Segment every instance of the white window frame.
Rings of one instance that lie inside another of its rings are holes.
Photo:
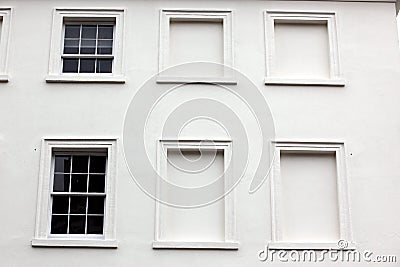
[[[116,220],[115,206],[116,198],[116,167],[117,145],[117,139],[85,139],[65,138],[61,139],[57,138],[45,138],[42,142],[41,152],[39,182],[38,187],[38,195],[36,217],[35,233],[32,242],[32,246],[63,247],[104,247],[117,248],[115,220]],[[103,229],[103,235],[50,235],[51,198],[52,172],[52,160],[55,152],[60,151],[69,151],[73,152],[80,151],[97,150],[102,149],[107,150],[106,193],[106,199]]]
[[[181,19],[189,21],[211,21],[222,20],[223,26],[223,40],[224,60],[223,64],[229,67],[234,67],[233,36],[233,25],[232,18],[233,10],[207,9],[162,9],[160,12],[160,25],[159,54],[159,73],[160,73],[169,67],[169,54],[170,26],[171,20],[177,19]],[[159,75],[157,78],[157,83],[188,83],[199,82],[225,84],[236,84],[237,82],[229,71],[225,68],[224,70],[228,72],[221,77],[172,77],[164,75]]]
[[[224,242],[191,242],[163,240],[162,238],[164,229],[163,226],[163,215],[161,207],[162,203],[156,200],[155,236],[155,240],[153,243],[153,248],[157,249],[161,249],[165,248],[170,249],[218,249],[235,250],[239,248],[239,243],[237,239],[236,226],[235,190],[234,188],[232,191],[224,196],[225,204],[225,238]],[[166,177],[167,173],[167,167],[168,163],[166,157],[168,149],[191,149],[195,150],[202,149],[222,150],[224,153],[224,176],[226,189],[232,188],[232,168],[228,168],[229,164],[232,164],[231,160],[232,152],[232,140],[211,140],[207,141],[201,140],[160,140],[158,148],[157,165],[158,172],[162,177]],[[160,186],[157,182],[156,195],[160,195]]]
[[[8,68],[8,54],[10,39],[11,16],[12,11],[11,8],[0,8],[1,31],[0,38],[0,82],[7,82],[9,81]]]
[[[49,66],[49,72],[46,78],[46,82],[80,82],[103,83],[124,83],[126,80],[123,73],[124,34],[125,14],[125,9],[61,9],[55,8],[53,15],[53,22],[51,38],[51,42]],[[113,47],[113,54],[114,58],[113,63],[113,69],[112,73],[62,73],[62,59],[64,39],[63,28],[64,30],[65,21],[71,20],[78,21],[81,19],[83,23],[88,20],[100,22],[111,19],[115,20]]]
[[[265,85],[304,85],[327,86],[345,86],[345,82],[342,76],[340,68],[339,59],[337,24],[337,16],[336,12],[326,12],[320,11],[316,12],[298,11],[281,11],[267,10],[265,13],[265,31],[266,71]],[[328,32],[329,46],[330,77],[326,79],[313,78],[301,79],[296,79],[278,76],[276,74],[276,70],[275,33],[275,21],[278,21],[286,23],[326,23]]]
[[[326,142],[278,141],[272,141],[272,151],[274,160],[271,172],[271,213],[272,239],[269,243],[269,249],[285,249],[354,249],[355,247],[353,240],[351,226],[348,193],[347,177],[345,159],[345,151],[343,142]],[[321,243],[307,242],[299,243],[282,241],[282,212],[281,208],[282,200],[281,192],[282,188],[281,181],[280,156],[282,151],[287,152],[297,152],[301,153],[306,152],[312,153],[331,152],[335,153],[337,170],[337,192],[339,212],[339,229],[340,235],[337,241],[342,240],[346,241],[348,245],[347,248],[339,247],[338,242],[330,243]]]

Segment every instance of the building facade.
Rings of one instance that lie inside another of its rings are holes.
[[[317,262],[321,265],[356,266],[360,264],[398,266],[400,259],[399,190],[400,186],[400,123],[398,100],[400,96],[400,54],[396,24],[399,3],[393,0],[351,1],[225,1],[163,1],[126,0],[54,1],[3,0],[0,4],[0,102],[1,111],[0,154],[1,266],[243,266],[282,265],[308,266]]]

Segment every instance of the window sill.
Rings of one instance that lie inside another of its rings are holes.
[[[268,249],[273,250],[355,250],[356,248],[354,243],[350,242],[348,243],[346,247],[339,247],[337,242],[316,243],[310,242],[299,243],[291,242],[269,242],[268,245]]]
[[[214,84],[216,84],[237,85],[237,81],[232,77],[185,77],[165,76],[157,76],[156,81],[159,84],[180,84],[193,83]]]
[[[35,247],[89,247],[110,248],[116,248],[118,247],[117,240],[92,240],[86,239],[88,240],[78,239],[33,239],[32,242],[32,246]]]
[[[125,83],[127,79],[123,76],[93,76],[85,75],[87,76],[75,75],[50,75],[46,77],[46,82],[51,83]]]
[[[342,79],[300,79],[280,78],[265,78],[265,85],[298,85],[319,86],[329,86],[344,87],[346,82]]]
[[[154,241],[153,244],[153,249],[207,249],[228,250],[238,250],[239,248],[239,243],[237,242],[184,242],[164,241]]]
[[[0,74],[0,83],[4,83],[9,82],[9,75],[5,74]]]

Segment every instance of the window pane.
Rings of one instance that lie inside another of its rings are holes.
[[[80,36],[80,25],[66,25],[65,28],[65,38],[79,38]]]
[[[68,216],[64,215],[60,216],[61,215],[54,215],[52,216],[51,225],[51,234],[67,234],[68,220]]]
[[[52,214],[68,214],[69,198],[68,196],[53,196],[52,201],[53,199],[52,208]]]
[[[85,234],[85,216],[72,216],[74,215],[70,216],[69,230],[69,234]]]
[[[69,173],[70,172],[70,168],[71,158],[70,156],[55,156],[55,172]]]
[[[112,71],[112,59],[98,59],[97,62],[97,73],[111,73]]]
[[[88,197],[88,214],[104,214],[104,197],[100,196],[95,196],[91,197]]]
[[[82,39],[81,42],[81,48],[80,53],[83,54],[95,54],[96,42],[96,40],[95,39],[91,39],[87,40]]]
[[[79,52],[79,39],[66,39],[64,42],[64,54],[78,54]]]
[[[105,191],[105,175],[96,175],[90,174],[89,177],[89,192],[94,193],[104,193]]]
[[[53,192],[68,192],[69,190],[69,181],[70,175],[68,174],[56,174],[54,175]]]
[[[72,174],[71,181],[71,192],[87,192],[87,174]]]
[[[87,234],[103,234],[103,216],[88,216],[87,221]]]
[[[71,203],[70,210],[70,214],[86,214],[86,203],[87,197],[85,196],[71,196]]]
[[[80,73],[95,73],[95,59],[81,59],[80,66]]]
[[[105,173],[106,163],[106,156],[91,156],[90,159],[90,173]]]
[[[89,156],[73,156],[73,161],[72,172],[75,173],[88,173],[88,160]]]
[[[113,41],[111,40],[98,40],[98,44],[97,53],[100,54],[112,54],[112,49]]]
[[[99,26],[98,31],[98,39],[113,39],[113,25],[102,25],[104,26]]]
[[[78,59],[63,59],[63,73],[78,73]]]
[[[82,33],[81,38],[84,39],[96,39],[97,26],[95,25],[83,25],[82,28]]]

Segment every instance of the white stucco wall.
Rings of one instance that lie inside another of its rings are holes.
[[[397,16],[397,22],[398,34],[400,37],[400,16]],[[400,44],[400,39],[399,41],[399,46]]]
[[[240,246],[238,251],[203,250],[154,250],[151,245],[154,238],[155,202],[141,191],[130,176],[124,160],[120,143],[117,174],[117,237],[120,246],[116,249],[58,248],[33,248],[30,243],[34,233],[41,139],[46,136],[57,137],[97,137],[110,136],[121,138],[125,113],[131,99],[146,80],[158,72],[159,9],[164,8],[209,8],[234,10],[234,50],[235,68],[249,77],[259,89],[269,104],[275,120],[276,138],[282,140],[337,140],[345,143],[353,237],[359,251],[370,250],[375,254],[400,256],[399,192],[400,182],[400,119],[399,115],[400,83],[400,59],[394,3],[271,1],[126,1],[122,0],[112,1],[20,1],[2,0],[0,7],[11,7],[13,11],[8,64],[9,82],[0,84],[0,156],[2,160],[0,166],[0,266],[188,266],[259,266],[273,264],[259,261],[256,254],[271,240],[271,219],[269,181],[254,194],[248,194],[251,177],[251,171],[237,187],[237,229]],[[46,83],[45,78],[48,73],[52,12],[55,7],[111,7],[126,8],[124,60],[126,84],[88,84]],[[265,71],[264,13],[265,9],[290,10],[337,11],[340,62],[346,87],[294,86],[268,86],[264,85]],[[157,140],[160,136],[159,122],[163,119],[155,114],[154,121],[150,121],[148,140]],[[210,131],[210,125],[198,126],[197,137],[192,128],[187,130],[187,137],[202,138]],[[183,94],[166,100],[166,110],[177,103],[193,96]],[[258,147],[257,131],[251,128],[251,147]],[[219,100],[229,96],[222,92],[212,92]],[[243,107],[238,104],[237,109],[244,117],[248,115]],[[155,160],[155,145],[149,156]],[[235,105],[235,99],[228,99],[229,105]],[[250,159],[257,160],[258,154],[254,153]],[[356,264],[339,263],[345,267]],[[398,266],[398,262],[384,266]],[[295,266],[309,266],[308,262]]]

